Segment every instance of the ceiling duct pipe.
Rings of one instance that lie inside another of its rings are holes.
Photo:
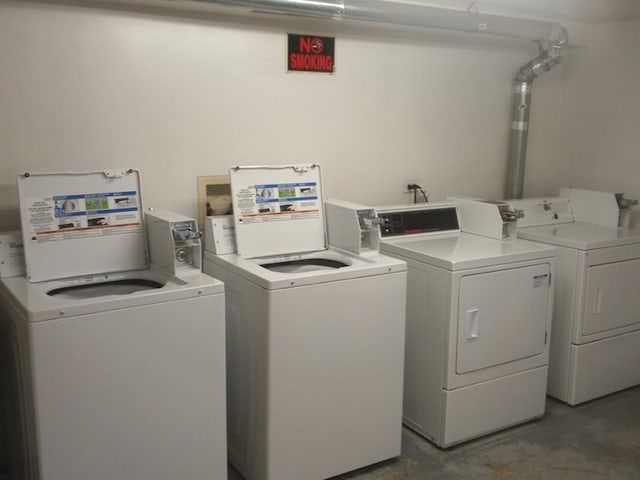
[[[437,28],[526,39],[539,43],[540,55],[521,68],[516,78],[506,183],[506,198],[521,198],[523,189],[532,81],[561,62],[568,47],[568,34],[566,29],[557,23],[480,13],[470,7],[467,11],[457,10],[440,7],[392,2],[381,0],[194,0],[198,2],[245,9],[257,12],[291,14],[339,20],[353,20],[429,28]]]
[[[466,11],[432,6],[403,3],[381,0],[195,0],[196,3],[203,3],[259,12],[300,15],[337,20],[351,20],[429,28],[434,28],[481,33],[525,39],[540,42],[554,40],[558,25],[550,22],[487,14],[482,14],[470,8]],[[176,5],[181,2],[174,0]]]

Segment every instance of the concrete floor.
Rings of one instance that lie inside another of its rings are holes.
[[[400,480],[404,479],[437,480],[640,480],[640,386],[574,407],[571,407],[549,398],[545,418],[445,450],[439,449],[406,428],[403,433],[402,454],[399,458],[336,477],[331,480]],[[230,467],[229,480],[242,480],[241,476]]]

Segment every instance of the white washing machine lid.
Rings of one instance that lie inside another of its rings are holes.
[[[640,243],[640,228],[617,228],[579,222],[556,225],[550,225],[522,228],[518,228],[518,237],[525,239],[554,245],[583,250],[620,246]]]
[[[148,267],[145,235],[143,221],[139,172],[133,168],[101,171],[52,173],[27,173],[18,176],[17,181],[27,277],[31,283],[63,278],[112,272],[143,269]]]
[[[230,177],[238,257],[250,258],[283,255],[324,250],[327,249],[319,164],[287,165],[235,167],[230,170]]]
[[[400,256],[443,268],[452,271],[456,271],[552,257],[555,256],[555,249],[549,246],[518,239],[502,241],[477,235],[464,233],[445,233],[447,234],[406,236],[390,239],[386,239],[381,242],[381,252]]]

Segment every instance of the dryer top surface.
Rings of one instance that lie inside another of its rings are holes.
[[[581,250],[587,250],[627,245],[640,243],[640,228],[616,228],[580,222],[562,224],[522,228],[518,228],[518,236],[524,239]]]
[[[551,257],[555,256],[555,250],[551,247],[519,239],[502,241],[478,235],[463,233],[453,233],[432,236],[418,235],[386,240],[381,243],[381,249],[382,253],[396,254],[453,271],[519,262]]]

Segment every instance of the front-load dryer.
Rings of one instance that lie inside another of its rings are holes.
[[[27,276],[0,279],[0,328],[7,361],[2,377],[9,394],[5,402],[12,410],[11,478],[24,480],[201,479],[227,479],[226,449],[224,284],[197,270],[175,276],[148,264],[138,171],[130,170],[100,172],[22,175],[18,179],[23,237],[25,243]]]
[[[613,219],[608,227],[574,219],[575,211],[593,216],[604,208],[600,201],[607,195],[598,191],[584,197],[598,200],[585,203],[579,197],[569,198],[572,192],[564,188],[561,196],[510,201],[525,213],[518,230],[518,237],[555,246],[558,253],[553,329],[551,339],[548,394],[562,401],[574,405],[640,384],[640,305],[636,288],[640,283],[640,228],[617,228],[618,210],[612,211]]]
[[[320,172],[318,165],[302,166],[240,167],[230,171],[238,253],[219,255],[206,251],[202,269],[225,282],[227,306],[227,326],[229,433],[229,460],[247,480],[317,480],[330,477],[400,455],[401,451],[403,355],[404,351],[406,263],[380,254],[360,256],[326,246]],[[206,245],[214,245],[212,239],[207,238]]]
[[[542,416],[545,410],[549,337],[553,291],[551,287],[555,252],[553,248],[521,240],[502,241],[460,231],[456,203],[430,203],[421,205],[377,208],[378,215],[383,220],[381,252],[408,262],[406,346],[403,419],[407,426],[443,448]]]

